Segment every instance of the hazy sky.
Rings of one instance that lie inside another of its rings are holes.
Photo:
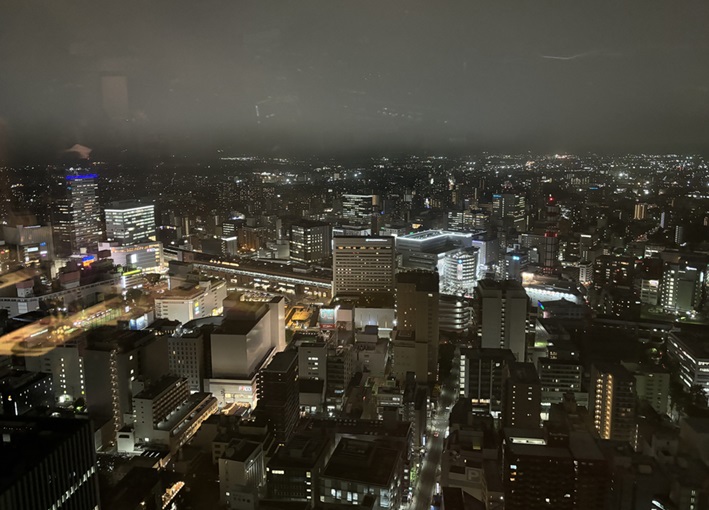
[[[108,152],[119,150],[162,152],[223,149],[230,153],[255,149],[273,152],[410,149],[417,150],[537,149],[555,151],[608,150],[709,150],[709,1],[564,1],[350,0],[295,0],[259,1],[219,0],[124,1],[84,0],[0,1],[0,151],[4,145],[11,155],[48,154],[78,142]]]

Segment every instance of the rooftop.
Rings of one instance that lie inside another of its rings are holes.
[[[228,445],[221,458],[241,462],[243,462],[250,458],[261,446],[261,443],[244,439],[233,439]]]
[[[390,486],[396,474],[397,465],[400,459],[400,452],[377,445],[372,442],[347,438],[342,438],[332,455],[323,473],[324,477],[343,479],[352,482],[383,487]]]
[[[186,380],[178,376],[174,376],[168,375],[156,381],[152,384],[145,388],[133,397],[134,399],[151,400],[156,398],[172,387],[181,384],[186,384]]]

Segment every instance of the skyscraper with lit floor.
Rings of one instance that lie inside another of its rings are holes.
[[[360,237],[338,236],[334,238],[333,263],[333,296],[342,295],[361,295],[369,293],[392,293],[395,285],[396,259],[394,237]]]
[[[155,240],[156,236],[155,209],[154,205],[142,203],[134,200],[124,200],[110,203],[105,209],[106,237],[108,242],[117,242],[124,246],[134,245]]]
[[[55,238],[55,253],[63,257],[83,250],[90,251],[96,249],[102,234],[100,211],[98,196],[98,175],[94,173],[88,173],[72,169],[69,174],[57,177],[52,221]]]

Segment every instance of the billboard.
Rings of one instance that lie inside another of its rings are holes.
[[[319,312],[319,326],[321,330],[332,330],[336,329],[336,308],[328,308],[322,307]]]

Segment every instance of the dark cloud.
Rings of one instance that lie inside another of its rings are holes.
[[[98,1],[4,2],[0,25],[0,118],[5,122],[6,146],[18,154],[43,154],[79,143],[105,150],[150,150],[167,153],[195,148],[238,150],[335,150],[529,148],[555,150],[706,150],[709,145],[709,3],[633,0],[624,2],[416,0],[399,1],[313,0]]]

